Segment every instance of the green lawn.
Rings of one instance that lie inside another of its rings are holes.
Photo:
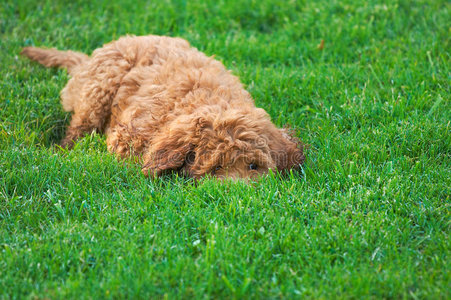
[[[361,298],[451,298],[450,196],[451,192],[450,66],[451,4],[445,0],[340,1],[336,0],[302,1],[263,0],[229,1],[67,1],[7,0],[0,3],[0,298],[149,298]],[[303,173],[294,173],[284,179],[275,173],[252,184],[203,180],[198,183],[172,175],[153,181],[143,177],[133,161],[118,161],[106,151],[105,136],[92,134],[79,142],[73,151],[57,151],[52,145],[61,138],[70,118],[59,103],[59,92],[69,79],[66,71],[46,69],[19,56],[21,47],[31,45],[89,52],[125,34],[157,34],[183,37],[209,55],[214,55],[243,80],[258,106],[267,110],[278,126],[289,124],[309,147]]]

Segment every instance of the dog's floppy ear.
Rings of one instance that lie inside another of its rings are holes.
[[[167,142],[159,143],[158,148],[152,147],[154,150],[145,157],[145,163],[142,169],[144,175],[153,177],[160,176],[171,171],[176,171],[180,169],[185,163],[186,158],[190,156],[188,155],[194,147],[190,144],[180,145],[174,145],[168,140]]]
[[[287,171],[291,169],[298,169],[300,165],[304,163],[305,159],[304,150],[304,146],[302,142],[295,136],[293,130],[287,128],[279,129],[279,133],[278,138],[275,139],[276,144],[272,148],[273,158],[279,171]]]
[[[144,163],[142,171],[147,176],[160,176],[171,171],[178,171],[183,169],[184,173],[188,173],[190,168],[194,162],[196,155],[194,151],[195,146],[201,139],[200,137],[206,129],[211,128],[211,122],[200,116],[191,116],[174,121],[171,125],[161,132],[158,136],[153,139],[148,151],[143,157]]]

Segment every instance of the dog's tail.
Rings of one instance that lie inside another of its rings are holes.
[[[56,49],[47,49],[32,47],[25,47],[21,52],[21,54],[47,67],[55,67],[66,68],[70,74],[74,67],[87,61],[89,58],[86,54],[78,52],[70,51],[60,51]]]

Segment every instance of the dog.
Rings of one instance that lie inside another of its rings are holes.
[[[303,143],[288,129],[279,129],[271,121],[266,111],[256,107],[253,100],[235,75],[226,69],[222,63],[194,48],[184,39],[161,36],[149,35],[145,36],[125,36],[94,51],[91,56],[79,52],[29,47],[23,48],[21,54],[47,67],[66,68],[71,78],[61,92],[61,102],[65,111],[73,112],[70,124],[60,144],[62,148],[71,148],[76,140],[93,131],[105,133],[108,150],[123,158],[132,156],[137,157],[142,165],[142,172],[147,176],[160,176],[169,172],[176,172],[189,177],[200,178],[208,174],[221,178],[256,178],[271,169],[285,172],[291,169],[299,169],[305,159]]]

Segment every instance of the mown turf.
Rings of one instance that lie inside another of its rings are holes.
[[[450,298],[450,189],[451,183],[450,84],[450,4],[446,0],[338,1],[266,1],[48,1],[10,0],[0,3],[0,298],[110,298],[161,297],[286,298]],[[243,80],[258,106],[265,108],[278,126],[289,124],[310,147],[304,171],[282,179],[275,173],[255,183],[219,183],[209,178],[197,183],[171,175],[154,181],[143,177],[134,162],[119,162],[107,152],[103,135],[86,136],[71,152],[56,151],[52,145],[61,138],[70,117],[59,105],[59,92],[68,80],[66,71],[45,69],[18,56],[22,46],[35,45],[88,52],[127,33],[141,35],[149,33],[184,37],[208,55],[214,55]]]

